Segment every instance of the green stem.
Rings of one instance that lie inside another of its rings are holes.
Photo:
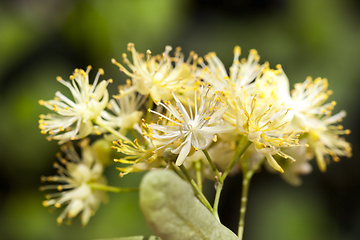
[[[216,194],[215,196],[213,208],[214,212],[214,216],[216,217],[219,222],[220,222],[220,219],[218,213],[218,208],[221,192],[223,187],[223,183],[218,183],[216,190]]]
[[[223,174],[221,175],[216,167],[207,151],[208,150],[203,150],[204,153],[218,179],[215,198],[214,200],[213,211],[213,215],[220,221],[218,213],[218,208],[220,197],[224,182],[231,169],[244,153],[249,146],[250,146],[251,142],[246,139],[242,139],[245,141],[241,141],[238,146],[235,153],[234,157]]]
[[[106,184],[94,183],[89,183],[88,185],[93,189],[106,191],[111,192],[121,193],[128,192],[137,192],[140,190],[137,188],[121,188],[110,186],[104,185]]]
[[[239,143],[235,152],[235,154],[232,160],[222,175],[222,179],[225,180],[227,176],[235,164],[240,158],[251,144],[253,142],[251,142],[247,140],[246,141],[243,145],[242,142]]]
[[[195,167],[194,165],[196,172],[196,179],[197,185],[198,185],[201,192],[202,192],[202,181],[201,168],[201,164],[202,166],[201,160],[198,161],[194,163]]]
[[[212,160],[206,149],[204,149],[203,152],[205,155],[208,161],[212,168],[212,169],[215,173],[218,179],[219,183],[223,184],[221,183],[223,183],[223,179],[215,165]]]
[[[187,178],[185,177],[183,172],[179,170],[179,169],[172,161],[171,163],[172,168],[178,175],[178,176],[185,180],[187,180]]]
[[[99,126],[103,128],[120,139],[127,141],[132,141],[129,139],[125,136],[120,133],[111,127],[105,124],[100,120],[96,120],[95,123]]]
[[[196,183],[191,177],[186,169],[182,164],[181,166],[179,166],[181,170],[184,174],[189,182],[190,182],[194,189],[197,196],[202,203],[214,214],[213,208],[212,207]]]
[[[240,240],[244,239],[243,238],[244,226],[247,203],[249,188],[251,179],[256,170],[261,166],[264,160],[260,160],[262,161],[258,161],[252,168],[250,165],[247,166],[241,165],[244,166],[243,171],[242,193],[241,200],[240,214],[238,230],[238,236]]]

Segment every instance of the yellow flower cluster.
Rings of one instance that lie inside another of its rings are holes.
[[[221,178],[219,172],[214,171],[216,167],[225,173],[234,172],[243,167],[238,162],[229,164],[236,154],[239,145],[246,140],[251,145],[242,156],[241,163],[259,162],[264,158],[270,168],[282,173],[285,179],[294,184],[300,184],[299,174],[306,174],[312,170],[308,162],[315,156],[320,170],[325,172],[330,156],[337,162],[341,156],[351,157],[351,145],[341,136],[351,133],[340,125],[336,125],[346,115],[344,111],[331,115],[336,102],[327,100],[332,93],[328,88],[327,79],[318,78],[314,80],[308,76],[304,82],[296,84],[294,89],[290,90],[289,81],[280,64],[271,70],[269,63],[260,64],[260,57],[256,50],[251,49],[247,58],[240,59],[241,51],[239,46],[234,47],[234,59],[228,72],[220,60],[213,51],[202,58],[192,51],[186,61],[179,47],[171,54],[172,48],[167,45],[163,54],[152,56],[150,49],[144,54],[137,52],[133,43],[128,43],[128,49],[132,56],[131,61],[124,52],[122,64],[112,58],[112,63],[130,78],[125,85],[119,87],[119,94],[110,99],[107,88],[112,79],[99,81],[100,76],[104,74],[103,69],[99,70],[93,83],[89,82],[90,66],[86,70],[76,69],[68,82],[59,77],[58,81],[69,89],[71,94],[70,99],[60,92],[56,92],[54,100],[39,100],[40,104],[54,112],[50,114],[41,114],[39,124],[42,134],[49,134],[48,139],[58,140],[62,144],[92,135],[102,135],[105,140],[112,144],[119,154],[115,161],[120,163],[121,176],[129,173],[173,166],[201,169],[208,177],[213,177],[212,170]],[[83,224],[87,223],[91,212],[97,208],[99,200],[89,183],[101,179],[102,163],[92,156],[93,152],[86,150],[85,159],[91,158],[91,164],[84,162],[71,149],[70,153],[72,162],[65,161],[66,168],[58,167],[61,176],[43,178],[44,181],[63,182],[68,190],[57,197],[52,197],[43,204],[58,206],[66,202],[69,204],[59,218],[59,222],[83,212]],[[210,161],[208,152],[213,156],[214,161]],[[101,172],[93,168],[101,165]]]

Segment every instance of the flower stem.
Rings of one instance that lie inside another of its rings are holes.
[[[220,219],[218,213],[218,208],[221,192],[223,187],[223,183],[218,183],[216,189],[216,193],[214,201],[213,209],[214,213],[214,215],[220,223]]]
[[[236,149],[235,154],[232,160],[222,175],[222,179],[225,180],[227,176],[235,164],[240,158],[251,144],[253,142],[246,140],[246,142],[242,141],[239,143]]]
[[[95,119],[95,123],[99,126],[103,128],[120,139],[127,141],[132,141],[129,139],[125,136],[120,133],[111,127],[105,124],[101,120],[97,119],[96,121]]]
[[[187,170],[183,165],[180,165],[179,167],[193,187],[197,196],[202,203],[210,210],[210,212],[214,214],[213,208],[212,207],[200,189],[194,180],[192,179]]]
[[[224,182],[231,169],[244,153],[249,146],[250,146],[251,142],[244,139],[244,141],[241,141],[238,146],[235,153],[234,157],[223,174],[221,176],[220,174],[213,162],[211,158],[206,149],[204,150],[203,151],[212,168],[216,175],[218,180],[216,189],[216,193],[214,201],[213,210],[213,215],[220,221],[218,213],[218,208],[220,197]]]
[[[197,184],[199,187],[200,191],[202,191],[202,183],[201,168],[201,164],[202,166],[201,160],[198,161],[194,163],[195,167],[194,165],[196,172],[196,180]]]
[[[106,191],[111,192],[121,193],[128,192],[137,192],[140,190],[137,188],[121,188],[110,186],[104,185],[106,184],[94,183],[89,183],[88,185],[93,189]]]
[[[215,173],[218,179],[219,183],[223,184],[221,183],[223,183],[223,179],[215,165],[212,160],[206,149],[204,149],[203,152],[205,155],[208,161],[212,168],[212,169]]]
[[[243,238],[244,226],[246,209],[248,196],[249,188],[251,179],[256,170],[261,166],[264,161],[265,160],[261,160],[256,163],[253,167],[247,164],[242,164],[243,170],[242,192],[241,201],[240,214],[238,230],[238,236],[240,240],[244,239]]]

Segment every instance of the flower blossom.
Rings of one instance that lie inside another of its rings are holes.
[[[329,161],[327,156],[330,155],[335,162],[340,161],[339,156],[352,157],[352,149],[350,144],[343,138],[339,137],[339,135],[346,135],[350,134],[350,130],[344,129],[342,125],[332,125],[339,122],[340,122],[346,114],[344,110],[332,116],[325,116],[320,119],[312,119],[307,129],[309,133],[307,138],[310,148],[315,155],[319,169],[323,172],[327,171],[326,170],[326,165]]]
[[[52,182],[57,184],[41,186],[40,190],[56,190],[59,192],[53,192],[45,195],[48,200],[43,201],[43,205],[46,207],[52,205],[59,209],[63,204],[68,204],[57,219],[57,221],[60,224],[66,219],[70,220],[81,212],[81,220],[83,227],[87,224],[90,218],[98,208],[101,202],[104,201],[106,196],[104,191],[92,189],[90,185],[94,183],[99,184],[105,184],[106,180],[103,176],[103,166],[100,162],[96,160],[87,139],[86,139],[81,142],[80,146],[82,150],[82,160],[79,156],[71,144],[62,146],[62,151],[66,153],[66,158],[63,158],[60,152],[57,156],[59,160],[65,167],[55,162],[54,166],[59,174],[55,176],[41,177],[42,182]]]
[[[236,123],[237,129],[241,134],[246,135],[249,141],[253,142],[257,151],[265,155],[270,165],[276,170],[280,172],[284,171],[276,161],[272,155],[276,154],[286,159],[290,158],[293,162],[295,159],[279,150],[282,147],[288,147],[295,146],[299,144],[298,136],[306,131],[295,131],[285,127],[290,124],[289,115],[290,109],[282,108],[278,108],[272,104],[271,99],[261,98],[255,95],[249,94],[243,89],[243,94],[239,96],[235,104],[237,112]]]
[[[324,172],[326,169],[326,164],[328,161],[326,156],[330,155],[334,161],[338,161],[340,156],[344,156],[351,157],[351,145],[339,136],[350,134],[350,130],[344,128],[340,125],[333,125],[341,121],[346,115],[346,111],[341,111],[331,117],[332,111],[336,104],[335,100],[325,104],[332,92],[331,90],[328,90],[328,81],[324,78],[316,78],[314,81],[311,77],[307,77],[303,83],[297,83],[291,93],[289,91],[289,81],[280,66],[277,66],[281,72],[279,76],[279,97],[281,97],[286,105],[292,108],[293,119],[292,122],[292,127],[298,129],[302,129],[308,132],[307,138],[310,149],[315,155],[319,169]]]
[[[84,138],[93,132],[93,123],[92,121],[98,118],[108,103],[109,95],[106,88],[111,79],[107,81],[103,80],[98,84],[99,76],[105,74],[103,70],[99,69],[93,84],[89,84],[89,79],[88,74],[92,66],[88,66],[86,73],[83,69],[75,69],[74,73],[70,77],[71,82],[64,81],[61,77],[57,77],[57,81],[58,81],[69,89],[72,95],[73,101],[61,93],[60,91],[56,92],[56,96],[53,100],[45,101],[40,99],[39,104],[44,106],[53,111],[55,114],[44,114],[40,115],[39,126],[42,134],[49,133],[48,140],[59,140],[59,144],[72,140]]]
[[[143,104],[146,101],[146,97],[143,95],[135,93],[137,92],[132,92],[128,94],[124,94],[122,93],[132,86],[128,80],[127,85],[119,87],[120,94],[113,97],[116,99],[111,99],[106,107],[114,113],[114,115],[106,111],[101,111],[101,116],[104,120],[103,122],[107,125],[113,128],[120,128],[120,133],[124,135],[126,134],[126,131],[133,128],[134,124],[139,124],[141,121],[141,117],[143,113],[140,109]]]
[[[165,122],[163,125],[157,124],[148,124],[148,129],[150,132],[149,137],[152,141],[154,145],[158,147],[156,150],[163,148],[173,143],[178,143],[178,147],[170,152],[175,154],[179,154],[176,161],[176,165],[180,166],[189,154],[192,147],[196,150],[202,150],[209,146],[212,141],[216,141],[216,134],[231,131],[235,127],[221,124],[222,116],[228,106],[219,98],[220,92],[216,93],[210,97],[208,96],[209,88],[201,87],[201,89],[195,89],[194,106],[194,112],[189,99],[188,100],[189,113],[172,91],[173,97],[176,103],[176,107],[172,105],[169,101],[162,103],[158,103],[168,111],[168,115],[164,115],[160,113],[150,110],[149,111],[160,116]]]
[[[288,107],[292,109],[292,113],[297,120],[297,123],[303,127],[309,125],[309,121],[314,118],[324,115],[331,115],[333,109],[337,102],[333,101],[325,103],[328,99],[332,92],[331,90],[328,90],[328,82],[326,78],[317,78],[313,80],[311,77],[307,77],[303,83],[299,83],[295,84],[294,88],[290,93],[289,86],[289,81],[287,77],[281,67],[281,65],[276,65],[280,72],[277,79],[278,95],[279,99]]]
[[[123,61],[127,64],[130,69],[130,71],[114,59],[112,59],[112,63],[118,66],[120,70],[130,77],[133,83],[132,87],[123,92],[125,94],[132,91],[136,91],[144,95],[150,94],[153,101],[158,102],[161,100],[170,100],[171,98],[170,90],[177,92],[178,91],[186,87],[189,82],[195,80],[195,75],[197,55],[193,52],[190,53],[190,56],[187,61],[184,61],[184,56],[181,52],[181,48],[177,47],[173,58],[169,54],[172,49],[170,46],[166,46],[164,53],[161,55],[151,56],[151,50],[147,51],[146,61],[144,55],[137,52],[133,43],[128,43],[128,51],[131,51],[132,55],[133,63],[129,61],[125,52],[123,55]],[[189,63],[193,60],[193,64]]]
[[[238,45],[234,49],[234,56],[233,63],[229,70],[229,75],[227,72],[223,64],[220,59],[216,55],[216,53],[212,52],[209,53],[204,57],[208,65],[205,65],[201,58],[198,63],[202,66],[203,70],[201,74],[201,77],[214,88],[215,91],[233,92],[234,89],[238,90],[242,87],[248,88],[254,85],[254,81],[260,74],[268,65],[268,63],[261,65],[259,63],[260,57],[255,49],[250,50],[248,58],[239,60],[241,53],[241,49]]]
[[[116,149],[116,151],[125,155],[119,159],[114,159],[114,162],[117,162],[128,165],[130,164],[132,166],[122,167],[116,167],[121,172],[119,177],[121,177],[131,172],[139,172],[147,170],[153,167],[159,167],[160,163],[157,153],[154,152],[155,148],[150,144],[145,150],[145,147],[140,145],[137,139],[133,141],[124,141],[120,139],[116,141],[113,141],[112,149]]]
[[[277,160],[280,164],[284,170],[284,173],[280,175],[283,180],[290,184],[294,186],[300,186],[302,183],[301,175],[306,175],[312,173],[312,167],[309,162],[311,158],[307,152],[308,148],[304,146],[306,145],[306,140],[301,140],[300,142],[301,146],[291,148],[287,148],[283,150],[284,153],[290,155],[297,160],[294,162],[290,162],[283,158],[277,158]],[[265,164],[265,165],[270,172],[276,172],[273,168]]]

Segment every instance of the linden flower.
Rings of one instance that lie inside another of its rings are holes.
[[[227,107],[227,106],[219,97],[219,91],[210,97],[208,97],[209,88],[204,89],[202,85],[200,90],[195,88],[194,107],[194,111],[193,113],[190,101],[188,98],[188,104],[189,112],[187,112],[185,108],[172,91],[172,93],[176,103],[176,108],[170,102],[158,103],[168,111],[168,117],[152,110],[149,111],[160,116],[163,119],[167,120],[166,125],[153,124],[149,124],[148,128],[150,132],[149,136],[155,146],[160,146],[156,150],[163,148],[173,143],[179,143],[179,146],[170,152],[175,154],[179,154],[176,161],[176,165],[179,166],[185,161],[185,158],[189,155],[192,145],[195,150],[200,150],[204,149],[210,145],[212,141],[216,141],[216,134],[231,131],[234,127],[226,125],[222,125],[220,120]]]
[[[134,91],[126,95],[122,94],[121,93],[130,87],[131,87],[129,81],[127,87],[120,87],[120,95],[115,96],[113,97],[117,100],[111,99],[107,107],[111,111],[116,115],[113,115],[105,111],[101,112],[102,117],[106,123],[106,125],[110,126],[114,128],[120,128],[120,133],[124,135],[126,134],[126,131],[133,128],[134,124],[139,124],[141,121],[141,116],[144,114],[140,111],[139,111],[146,99],[146,97],[140,94],[136,94]]]
[[[118,66],[122,72],[123,72],[131,78],[133,82],[133,86],[123,93],[134,91],[136,91],[144,95],[150,94],[152,99],[156,102],[163,100],[170,100],[171,98],[170,90],[177,91],[183,88],[191,81],[195,81],[195,75],[197,55],[192,52],[191,51],[190,56],[186,62],[184,60],[184,56],[181,52],[181,48],[177,47],[175,52],[174,57],[170,57],[169,53],[173,48],[169,46],[166,46],[165,51],[162,55],[152,56],[150,50],[147,51],[146,61],[144,58],[144,54],[137,53],[133,43],[128,43],[128,51],[132,52],[133,64],[129,61],[125,52],[123,55],[123,60],[128,66],[132,72],[119,63],[114,59],[112,59],[112,63]],[[193,65],[189,64],[193,59]]]
[[[311,159],[307,153],[307,149],[304,145],[300,146],[299,146],[295,148],[287,148],[283,150],[283,152],[292,156],[296,158],[296,162],[290,163],[285,159],[281,158],[276,159],[285,170],[283,174],[281,174],[282,179],[286,181],[288,183],[294,186],[298,186],[302,184],[301,174],[302,175],[310,174],[312,170],[312,166],[309,162]],[[275,172],[275,171],[272,167],[268,167],[268,165],[265,165],[270,172]]]
[[[311,149],[314,153],[316,157],[317,163],[319,168],[322,172],[326,171],[326,163],[329,162],[325,155],[330,155],[334,161],[339,161],[339,156],[352,157],[352,152],[351,145],[342,138],[339,137],[339,135],[346,135],[350,134],[350,130],[346,129],[343,129],[343,126],[339,125],[336,126],[331,124],[340,122],[346,114],[344,110],[332,116],[326,116],[320,119],[312,119],[310,123],[308,128],[309,133],[307,138]]]
[[[70,221],[74,217],[81,213],[81,220],[83,227],[87,224],[90,218],[98,208],[101,202],[104,201],[106,196],[104,191],[91,189],[90,183],[105,184],[106,180],[103,176],[103,165],[96,160],[90,146],[88,146],[88,140],[83,140],[80,145],[82,150],[82,160],[78,155],[72,145],[64,146],[62,148],[66,155],[66,158],[62,158],[60,152],[57,156],[59,160],[65,167],[55,163],[54,166],[57,170],[59,175],[46,177],[44,176],[41,177],[42,182],[53,182],[58,184],[42,186],[40,190],[57,190],[58,192],[49,193],[45,196],[49,200],[42,201],[45,207],[53,205],[57,208],[59,208],[66,203],[67,205],[56,221],[60,224],[66,219]]]
[[[264,99],[249,95],[243,89],[243,95],[238,98],[236,105],[238,114],[236,123],[237,129],[240,133],[246,135],[249,141],[253,142],[257,151],[265,155],[270,165],[277,171],[283,172],[283,170],[273,157],[276,154],[286,159],[289,158],[295,161],[292,157],[285,154],[280,150],[280,147],[289,147],[298,145],[298,135],[304,131],[295,132],[284,127],[290,123],[288,115],[290,109],[284,109],[286,108],[276,109],[271,103],[270,105],[271,99]]]
[[[105,74],[103,70],[99,69],[94,81],[93,85],[89,84],[88,74],[91,69],[90,65],[86,72],[81,69],[75,69],[74,73],[70,77],[71,82],[64,81],[61,77],[57,77],[57,81],[58,81],[69,89],[72,95],[73,101],[58,91],[54,100],[45,101],[40,99],[39,104],[44,106],[55,112],[52,114],[40,115],[39,126],[42,134],[49,133],[48,140],[59,140],[59,145],[70,140],[80,139],[89,135],[93,130],[93,125],[92,121],[99,117],[101,112],[107,105],[109,96],[106,88],[111,79],[107,81],[103,80],[98,84],[99,76]]]
[[[351,130],[344,130],[341,125],[335,126],[331,124],[340,122],[346,115],[345,111],[342,111],[332,117],[331,114],[336,102],[324,103],[332,93],[332,91],[328,89],[328,83],[327,79],[316,78],[314,81],[310,76],[302,83],[295,84],[295,87],[290,97],[289,88],[289,81],[279,65],[278,67],[281,72],[278,79],[279,83],[279,95],[287,105],[291,107],[294,118],[292,122],[293,128],[298,128],[303,129],[309,132],[307,139],[311,149],[314,153],[320,170],[324,172],[326,169],[326,163],[327,161],[324,156],[329,155],[336,161],[338,161],[340,156],[351,157],[351,145],[342,138],[338,135],[349,134]]]
[[[119,159],[114,159],[115,162],[119,162],[125,164],[132,164],[128,167],[117,167],[118,170],[121,171],[120,176],[121,177],[131,172],[138,172],[147,170],[152,167],[158,166],[160,162],[156,161],[158,155],[154,152],[155,148],[151,145],[146,149],[140,145],[137,139],[134,140],[134,142],[130,141],[124,141],[120,139],[113,142],[114,146],[112,146],[112,149],[116,149],[118,153],[119,152],[125,155],[125,156]]]
[[[330,115],[336,103],[335,101],[325,104],[324,103],[332,93],[332,91],[328,89],[328,82],[326,78],[317,78],[313,81],[311,77],[307,77],[303,83],[296,83],[292,91],[290,96],[289,87],[289,81],[287,77],[281,67],[281,65],[277,65],[277,67],[281,73],[278,76],[277,80],[278,94],[279,98],[283,101],[286,106],[292,109],[292,113],[297,119],[297,123],[303,127],[309,125],[309,121],[313,118],[318,118],[319,115]]]
[[[240,89],[240,87],[251,85],[251,84],[268,64],[268,63],[261,65],[259,63],[260,57],[255,49],[250,50],[249,54],[248,59],[243,58],[239,61],[241,50],[239,46],[234,47],[234,57],[232,66],[230,68],[230,73],[229,76],[223,64],[220,59],[216,55],[216,53],[212,52],[206,55],[205,58],[208,64],[208,66],[203,63],[201,59],[199,59],[199,64],[203,67],[203,72],[201,77],[207,82],[216,90],[222,91],[226,92],[232,89]]]

